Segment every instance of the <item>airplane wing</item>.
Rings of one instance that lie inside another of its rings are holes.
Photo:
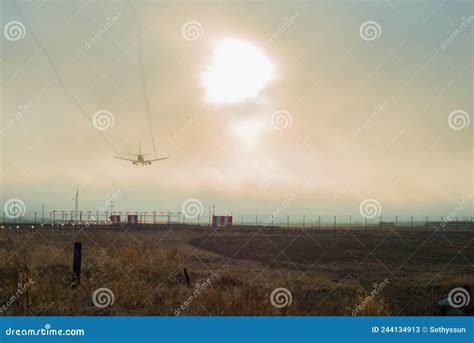
[[[125,158],[117,156],[113,156],[116,158],[129,161],[136,162],[137,162],[137,160]]]
[[[155,159],[147,160],[144,162],[150,162],[162,160],[168,159],[168,157],[163,157],[165,158],[161,158]]]

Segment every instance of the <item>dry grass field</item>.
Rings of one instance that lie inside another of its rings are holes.
[[[240,228],[212,230],[208,228],[183,227],[149,229],[137,228],[67,228],[58,233],[49,228],[37,229],[21,229],[9,234],[4,228],[0,243],[0,314],[7,315],[328,315],[440,315],[437,304],[454,287],[474,287],[474,231],[423,229],[412,230],[344,229],[333,230],[271,229]],[[71,286],[74,276],[72,270],[73,242],[83,242],[81,284],[75,288]],[[281,308],[272,305],[270,295],[273,290],[282,287],[291,291],[291,303]],[[94,290],[106,287],[113,293],[113,303],[103,308],[96,306],[93,301]],[[187,284],[182,268],[187,269],[191,285]]]

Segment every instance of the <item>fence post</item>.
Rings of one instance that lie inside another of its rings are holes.
[[[81,269],[82,247],[82,243],[78,242],[75,242],[74,245],[73,266],[73,271],[75,275],[75,277],[73,281],[73,287],[77,287],[80,283]]]
[[[243,226],[243,213],[241,216],[241,226]]]
[[[336,224],[337,226],[336,221],[336,216],[334,216],[334,229],[336,229]]]
[[[380,216],[380,229],[382,229],[382,220],[383,220],[382,216]]]
[[[458,217],[456,217],[456,229],[458,229]]]
[[[367,231],[368,226],[367,228],[367,217],[365,217],[365,228]]]
[[[305,227],[305,215],[303,215],[303,230]]]
[[[190,288],[191,284],[190,279],[186,268],[183,268],[183,271],[186,281],[187,284]]]
[[[351,218],[352,218],[350,215],[349,222],[349,227],[351,230],[351,220],[352,222]]]
[[[289,215],[287,215],[287,228],[289,228]]]
[[[318,217],[319,227],[319,231],[321,228],[321,216]]]

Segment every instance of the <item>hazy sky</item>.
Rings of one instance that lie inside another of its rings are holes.
[[[472,1],[375,1],[371,2],[331,1],[229,1],[42,1],[2,2],[0,10],[1,35],[1,202],[21,198],[30,214],[45,202],[47,209],[72,209],[75,190],[79,188],[81,210],[96,210],[115,192],[122,191],[115,203],[118,210],[179,211],[185,199],[198,198],[205,209],[214,202],[219,213],[270,213],[280,206],[289,214],[357,214],[364,199],[377,199],[383,215],[446,215],[473,191],[472,54],[474,16]],[[142,150],[153,155],[140,64],[144,72],[158,157],[171,157],[144,168],[112,157],[118,153],[129,158],[142,142]],[[99,132],[91,119],[102,109],[113,115],[113,125]],[[7,25],[15,20],[24,25],[24,37],[17,38]],[[66,92],[72,95],[87,114],[83,114]],[[462,214],[472,215],[472,201]],[[60,75],[63,89],[48,59]]]

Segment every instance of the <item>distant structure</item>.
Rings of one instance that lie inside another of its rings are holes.
[[[73,200],[75,200],[75,207],[74,214],[74,218],[71,218],[71,223],[77,223],[78,213],[78,188],[76,191],[75,197],[74,195]]]
[[[213,215],[212,218],[212,227],[223,227],[232,226],[233,224],[233,216],[230,215],[220,216]]]

